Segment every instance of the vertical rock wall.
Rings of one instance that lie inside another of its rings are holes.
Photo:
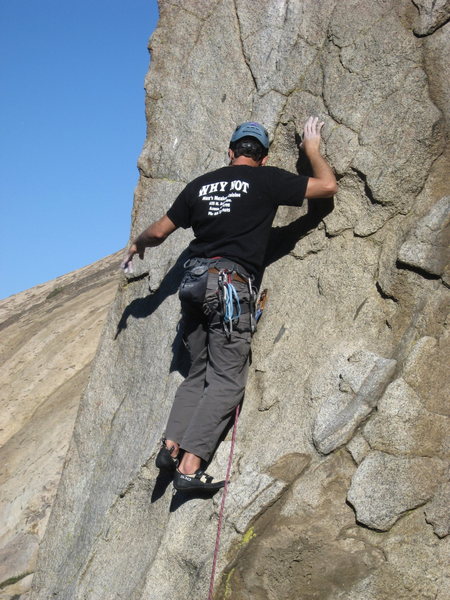
[[[254,341],[252,365],[238,435],[238,443],[223,533],[216,598],[267,600],[322,599],[369,600],[447,598],[450,592],[446,569],[449,559],[449,412],[445,389],[448,385],[448,276],[449,153],[448,148],[449,2],[425,0],[267,0],[160,1],[160,23],[151,41],[152,63],[147,82],[148,137],[139,161],[140,176],[133,211],[132,236],[164,212],[188,180],[225,162],[229,135],[237,123],[251,118],[265,122],[272,136],[271,163],[292,170],[302,166],[295,139],[309,113],[324,117],[324,149],[340,180],[336,200],[311,203],[304,211],[283,207],[277,216],[263,284],[270,289],[269,303]],[[207,596],[220,494],[213,499],[177,497],[157,475],[153,460],[175,390],[187,368],[177,329],[179,310],[176,291],[189,232],[179,231],[147,256],[133,276],[120,286],[79,414],[34,582],[33,600],[120,598],[150,600]],[[224,475],[230,441],[224,440],[209,470]]]

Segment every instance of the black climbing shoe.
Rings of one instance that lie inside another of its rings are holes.
[[[171,451],[173,451],[174,447],[170,450],[165,446],[165,440],[163,440],[161,448],[156,457],[155,462],[157,468],[167,470],[174,470],[178,467],[179,459],[171,456]]]
[[[182,473],[177,469],[174,476],[173,485],[176,490],[181,491],[197,491],[201,490],[208,491],[216,491],[224,487],[225,481],[212,482],[213,478],[207,474],[202,469],[198,469],[193,475],[187,475]]]

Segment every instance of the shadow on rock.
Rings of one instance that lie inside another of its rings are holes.
[[[264,261],[264,269],[271,264],[275,262],[293,250],[298,242],[311,231],[316,228],[319,224],[334,208],[334,202],[333,198],[325,198],[308,200],[308,208],[307,213],[285,226],[277,227],[272,227]],[[313,174],[310,162],[302,151],[300,152],[296,165],[297,172],[306,176],[312,176]],[[301,141],[300,136],[296,133],[296,141],[299,145]],[[262,273],[260,279],[262,279]]]
[[[168,486],[172,483],[173,479],[173,473],[165,471],[160,471],[159,475],[157,476],[151,498],[151,503],[153,503],[160,499],[165,493]]]
[[[139,319],[145,318],[153,314],[166,299],[177,292],[183,275],[183,265],[187,259],[188,255],[187,248],[180,255],[176,262],[166,274],[163,279],[158,289],[154,292],[143,298],[137,298],[128,305],[123,312],[117,326],[117,330],[114,339],[117,339],[121,332],[127,328],[127,321],[130,316]],[[147,274],[128,280],[132,282],[147,276]]]
[[[189,501],[195,499],[201,499],[208,500],[212,498],[219,490],[207,491],[201,490],[196,491],[189,491],[191,492],[178,491],[174,492],[171,503],[169,508],[170,512],[174,512],[184,504]]]
[[[298,242],[312,230],[316,228],[326,215],[332,212],[334,205],[333,197],[325,199],[320,199],[308,200],[308,212],[286,226],[276,227],[272,228],[268,244],[264,264],[264,268],[275,262],[293,250]]]
[[[183,328],[181,320],[180,320],[177,326],[177,333],[172,343],[172,350],[173,354],[169,370],[170,373],[177,371],[184,377],[187,377],[190,366],[190,357],[183,338]]]

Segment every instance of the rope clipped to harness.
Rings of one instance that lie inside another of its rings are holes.
[[[241,315],[241,308],[240,299],[237,291],[232,282],[233,272],[226,269],[224,269],[219,272],[218,284],[223,318],[223,327],[228,337],[231,337],[233,327],[238,321]]]

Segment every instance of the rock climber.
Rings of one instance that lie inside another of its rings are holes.
[[[265,165],[268,159],[269,139],[267,130],[259,123],[247,122],[238,126],[231,137],[228,153],[229,165],[198,177],[186,186],[163,217],[152,224],[133,241],[122,264],[125,271],[131,270],[131,261],[136,253],[142,260],[146,248],[158,246],[179,227],[192,227],[195,237],[189,247],[190,255],[179,291],[185,342],[190,354],[191,362],[189,373],[177,390],[156,462],[157,468],[173,471],[173,485],[176,490],[216,490],[224,486],[224,481],[216,482],[204,471],[237,405],[242,401],[247,377],[250,346],[253,327],[254,293],[253,281],[262,268],[272,223],[279,205],[301,206],[304,199],[329,198],[337,192],[337,184],[333,171],[320,152],[320,136],[323,123],[316,117],[309,117],[304,126],[301,146],[311,165],[313,177],[294,174],[279,168]]]

